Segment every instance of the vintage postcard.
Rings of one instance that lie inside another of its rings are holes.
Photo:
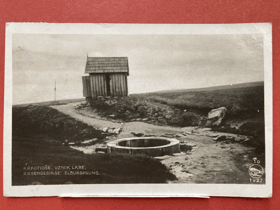
[[[132,197],[199,197],[222,196],[249,197],[272,197],[272,30],[270,23],[242,24],[65,24],[35,23],[6,23],[5,67],[4,132],[4,196],[9,196]]]

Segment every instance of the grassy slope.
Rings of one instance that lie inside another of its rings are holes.
[[[133,95],[131,96],[145,97],[156,101],[161,102],[178,107],[184,109],[194,109],[201,110],[207,112],[215,108],[222,107],[226,107],[228,110],[228,114],[236,115],[241,113],[250,114],[255,113],[264,109],[264,88],[263,83],[256,83],[256,85],[223,86],[218,88],[209,88],[210,90],[203,89],[191,90],[182,90],[176,91],[158,92],[142,94]]]

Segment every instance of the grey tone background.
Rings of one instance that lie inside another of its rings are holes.
[[[264,81],[263,48],[263,38],[261,34],[227,35],[52,35],[30,34],[13,34],[12,40],[13,84],[13,104],[27,103],[54,100],[54,83],[57,82],[57,99],[82,98],[82,77],[84,73],[87,55],[100,57],[115,56],[124,56],[128,57],[130,72],[128,79],[128,88],[129,94],[171,89],[181,89],[206,87],[257,81]]]

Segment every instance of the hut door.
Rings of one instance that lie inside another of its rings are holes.
[[[110,80],[110,75],[109,74],[105,74],[106,76],[106,82],[107,96],[111,96]]]

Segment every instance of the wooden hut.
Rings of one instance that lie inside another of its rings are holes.
[[[128,95],[127,76],[129,75],[128,58],[126,57],[87,57],[87,61],[85,69],[85,73],[90,75],[82,77],[83,83],[83,97],[95,99],[99,96],[110,97],[122,97]]]

